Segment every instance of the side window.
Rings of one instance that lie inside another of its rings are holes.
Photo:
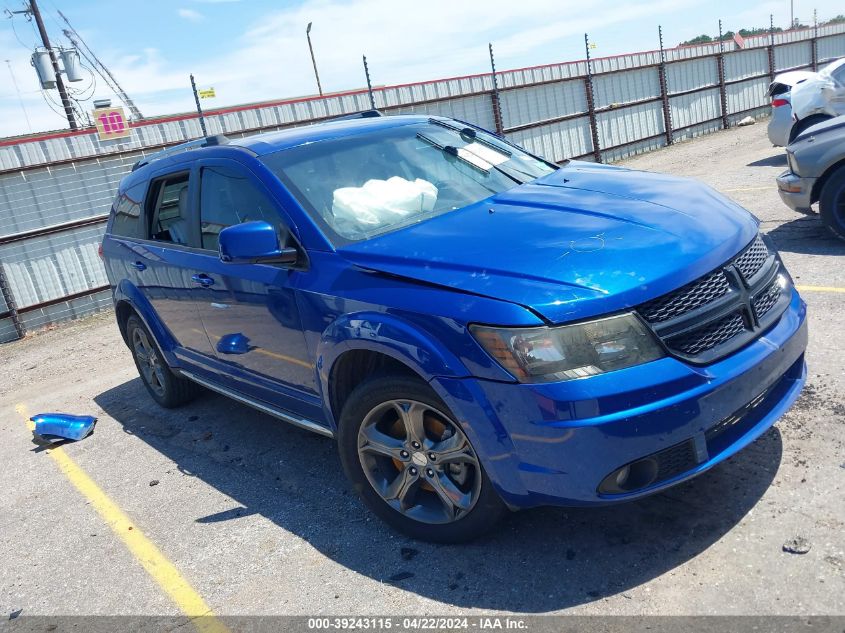
[[[836,82],[840,86],[845,86],[845,63],[831,73],[831,75]]]
[[[218,234],[226,227],[241,223],[260,220],[266,221],[281,230],[280,243],[285,244],[286,231],[282,227],[276,206],[266,193],[250,180],[242,171],[228,167],[211,166],[201,169],[200,208],[201,236],[202,249],[218,251]]]
[[[141,213],[147,182],[141,182],[125,190],[118,195],[114,205],[114,217],[111,230],[114,235],[143,239],[147,238],[141,220]]]
[[[153,211],[150,232],[150,238],[157,241],[168,242],[187,246],[189,239],[189,223],[188,174],[176,175],[157,182],[157,195]]]

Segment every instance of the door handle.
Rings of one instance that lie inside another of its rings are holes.
[[[130,263],[130,266],[135,269],[141,271],[146,269],[146,265],[142,262],[138,261]]]
[[[210,277],[204,274],[196,274],[191,276],[191,280],[195,283],[200,285],[204,287],[208,287],[214,284],[214,280]]]

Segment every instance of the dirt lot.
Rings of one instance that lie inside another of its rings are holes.
[[[696,480],[640,502],[604,509],[541,509],[512,515],[486,539],[462,547],[437,546],[404,539],[374,520],[347,490],[332,441],[288,426],[214,394],[175,412],[161,410],[146,394],[110,314],[104,314],[0,347],[0,561],[0,619],[22,608],[24,614],[179,614],[180,595],[166,592],[138,559],[167,560],[216,614],[448,614],[486,611],[597,614],[845,614],[845,338],[845,245],[830,238],[815,217],[798,217],[780,203],[772,179],[786,165],[781,151],[767,144],[764,123],[720,133],[627,161],[632,167],[698,177],[758,214],[800,286],[810,309],[809,381],[801,400],[779,424],[741,454]],[[130,549],[118,535],[123,523],[78,491],[78,476],[33,443],[24,415],[49,410],[96,414],[100,419],[94,436],[62,449],[148,540],[153,549]],[[800,535],[812,546],[804,555],[783,552],[783,543]]]

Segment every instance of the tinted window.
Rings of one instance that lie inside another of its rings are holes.
[[[555,167],[491,135],[453,121],[433,120],[425,123],[415,123],[306,144],[265,155],[261,159],[278,176],[336,244],[365,239],[479,202],[491,196],[550,173]]]
[[[169,242],[182,245],[187,245],[189,240],[189,221],[188,174],[168,178],[158,183],[156,204],[153,214],[151,226],[151,239],[158,241]]]
[[[117,196],[114,206],[114,217],[111,229],[112,234],[127,237],[145,239],[146,237],[141,218],[141,211],[143,207],[143,201],[147,183],[141,182],[125,190]]]
[[[203,168],[201,172],[200,215],[202,249],[218,251],[218,234],[226,227],[241,223],[260,220],[268,222],[276,227],[280,227],[279,215],[272,200],[249,179],[246,174],[234,168],[214,166]]]

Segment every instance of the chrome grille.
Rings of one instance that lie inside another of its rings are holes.
[[[769,251],[759,234],[752,244],[740,255],[735,259],[733,263],[746,280],[750,280],[763,266],[769,255]]]
[[[664,321],[707,304],[729,292],[730,287],[723,271],[718,270],[678,290],[658,298],[639,307],[639,311],[649,322],[656,323]]]
[[[745,329],[744,321],[739,313],[733,313],[727,317],[684,334],[667,340],[667,344],[672,348],[680,351],[685,354],[694,356],[702,352],[713,348],[727,341],[741,332]]]
[[[781,286],[778,277],[779,264],[759,234],[741,253],[717,269],[679,289],[640,305],[637,310],[671,351],[677,355],[692,361],[704,363],[711,362],[754,340],[762,329],[772,324],[782,310],[774,310],[782,296],[789,291]]]

